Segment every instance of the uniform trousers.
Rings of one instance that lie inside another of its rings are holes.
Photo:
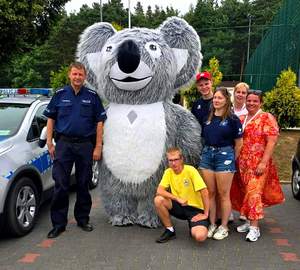
[[[54,192],[51,205],[51,219],[53,226],[57,228],[66,227],[68,220],[69,197],[70,177],[73,166],[75,163],[76,193],[76,201],[74,209],[74,215],[78,224],[80,224],[88,222],[92,203],[91,196],[89,192],[89,183],[92,177],[92,165],[93,145],[91,141],[77,142],[69,142],[59,139],[56,144],[52,175],[55,182]]]

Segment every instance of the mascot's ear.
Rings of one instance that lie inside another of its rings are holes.
[[[96,23],[85,29],[80,38],[79,43],[77,49],[77,59],[84,64],[87,70],[87,80],[90,85],[96,88],[96,80],[97,82],[96,73],[96,67],[100,57],[100,53],[102,48],[108,39],[116,33],[116,31],[111,24],[107,23]]]
[[[167,43],[172,48],[176,62],[177,66],[177,73],[175,85],[175,89],[176,89],[188,83],[192,79],[193,79],[199,67],[202,63],[201,45],[199,37],[194,29],[184,20],[177,17],[169,17],[159,28],[159,29]]]

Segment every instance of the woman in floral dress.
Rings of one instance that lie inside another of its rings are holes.
[[[238,232],[249,232],[246,236],[246,240],[253,242],[258,240],[260,236],[259,221],[264,218],[264,212],[262,208],[281,203],[285,200],[279,181],[276,168],[272,160],[272,155],[279,133],[279,129],[275,118],[269,113],[261,111],[262,101],[262,96],[260,91],[256,91],[250,90],[247,96],[246,105],[248,112],[247,116],[241,116],[241,121],[243,125],[243,145],[239,156],[237,162],[239,169],[234,178],[231,190],[231,197],[232,207],[243,215],[247,217],[247,221],[242,225],[236,228]]]

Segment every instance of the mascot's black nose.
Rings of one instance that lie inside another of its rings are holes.
[[[138,47],[134,41],[130,40],[126,40],[119,48],[119,50],[117,58],[118,64],[120,69],[125,73],[130,73],[134,72],[137,68],[140,62],[140,52]]]

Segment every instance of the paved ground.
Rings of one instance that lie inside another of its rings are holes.
[[[70,223],[65,233],[55,240],[46,239],[46,235],[50,228],[49,213],[49,205],[44,206],[34,231],[26,237],[16,239],[12,238],[0,239],[0,270],[37,269],[65,270],[88,269],[112,270],[155,269],[185,269],[243,269],[272,270],[277,269],[300,270],[300,202],[292,198],[289,185],[284,187],[287,200],[285,204],[271,208],[267,210],[266,218],[261,225],[262,236],[258,242],[252,243],[244,241],[244,234],[240,234],[234,231],[239,222],[232,224],[230,237],[222,241],[210,240],[201,245],[194,242],[189,236],[186,223],[181,221],[175,221],[177,233],[177,239],[164,244],[155,244],[154,239],[161,234],[162,229],[155,230],[142,228],[137,226],[127,227],[113,227],[109,224],[102,208],[97,189],[93,192],[93,207],[91,215],[91,220],[96,229],[91,233],[83,232],[77,227],[72,218],[72,211],[70,211]],[[70,197],[74,200],[74,194]]]

